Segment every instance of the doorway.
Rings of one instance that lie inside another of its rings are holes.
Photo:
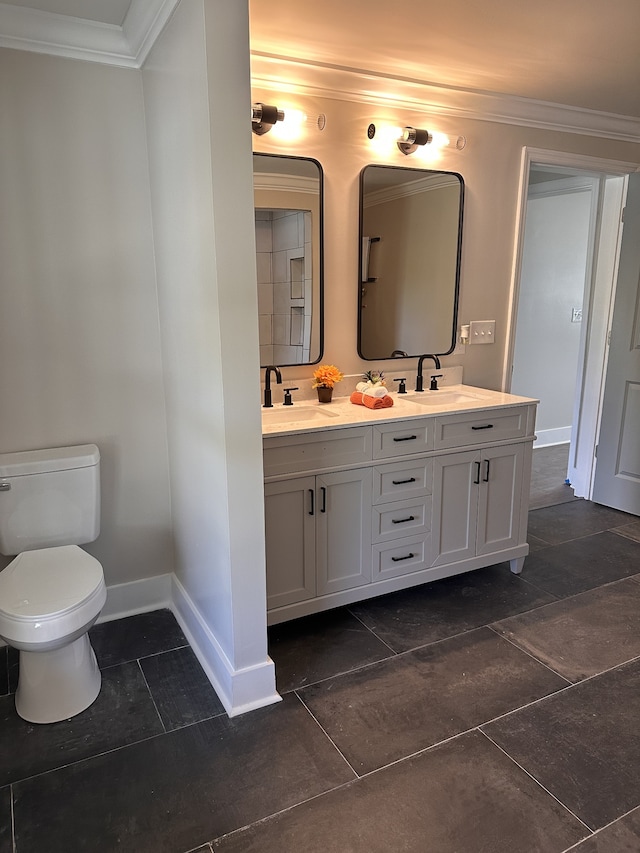
[[[607,337],[614,294],[626,175],[634,169],[634,165],[554,152],[525,149],[523,156],[520,207],[511,312],[511,338],[505,362],[505,387],[517,394],[539,398],[537,441],[534,447],[534,478],[542,489],[542,506],[592,495],[595,462],[595,449],[601,408],[607,352]]]

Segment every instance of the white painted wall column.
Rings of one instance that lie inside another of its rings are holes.
[[[259,369],[251,143],[247,0],[195,0],[180,5],[151,53],[143,70],[162,341],[167,402],[172,504],[176,552],[174,601],[178,617],[230,715],[277,700],[273,666],[267,655],[262,457],[259,402]]]

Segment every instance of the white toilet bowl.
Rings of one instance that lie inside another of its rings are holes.
[[[21,552],[0,574],[0,636],[9,645],[20,650],[19,680],[16,696],[16,710],[23,719],[36,723],[52,723],[74,716],[87,708],[99,696],[101,677],[87,633],[96,620],[106,600],[106,590],[101,563],[75,544]]]

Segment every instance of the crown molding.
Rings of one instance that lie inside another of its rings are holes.
[[[308,61],[253,51],[251,55],[252,87],[313,97],[362,103],[411,111],[579,134],[635,143],[640,143],[640,119],[525,98],[447,86],[415,79],[375,73],[370,71]]]
[[[319,191],[319,179],[309,178],[309,177],[279,173],[254,172],[254,190],[263,190],[289,192],[312,193],[317,194]]]
[[[4,47],[131,68],[140,68],[153,44],[180,0],[133,0],[122,27],[116,26],[95,21],[0,3],[0,47]]]

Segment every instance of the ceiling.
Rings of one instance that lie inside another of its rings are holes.
[[[381,0],[250,0],[252,50],[283,55],[455,87],[510,95],[636,117],[640,116],[640,2],[636,0],[540,0],[530,3],[523,0],[425,0],[397,3]]]
[[[459,89],[507,95],[638,118],[640,114],[640,1],[632,0],[536,0],[536,4],[515,0],[418,0],[400,3],[378,0],[250,0],[251,50],[259,54],[280,56],[342,69],[351,69]],[[91,35],[119,37],[124,64],[138,65],[145,59],[142,45],[151,43],[179,0],[13,0],[12,4],[0,3],[0,44],[8,45],[7,37],[18,21],[23,46],[30,26],[41,35],[68,20],[79,34],[83,28]],[[98,28],[95,22],[104,22],[109,28]]]

